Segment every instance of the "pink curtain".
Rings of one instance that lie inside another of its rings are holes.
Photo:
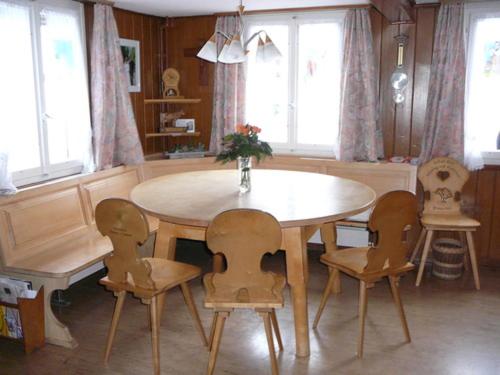
[[[435,157],[447,156],[463,162],[464,154],[464,107],[466,72],[465,63],[464,28],[464,8],[463,4],[443,4],[439,11],[434,42],[434,46],[430,76],[430,82],[420,160],[423,163]]]
[[[231,64],[217,63],[215,69],[212,129],[210,145],[210,150],[219,153],[222,149],[221,142],[223,137],[228,134],[234,132],[236,124],[245,122],[245,67],[244,63],[238,64]],[[239,19],[235,16],[228,16],[224,17],[218,17],[216,24],[216,30],[231,35],[239,30]],[[217,33],[217,43],[219,53],[222,48],[225,38]]]
[[[94,20],[91,50],[91,85],[92,107],[93,138],[96,166],[97,170],[105,169],[122,164],[141,164],[144,160],[144,156],[138,133],[134,115],[128,90],[128,83],[120,47],[117,27],[111,6],[100,4],[94,4]]]
[[[383,156],[383,148],[382,133],[377,123],[378,115],[378,105],[377,80],[375,68],[375,59],[373,49],[373,37],[368,9],[352,9],[347,12],[344,27],[344,54],[341,83],[341,99],[338,147],[336,154],[337,158],[344,161],[365,160],[374,161]]]

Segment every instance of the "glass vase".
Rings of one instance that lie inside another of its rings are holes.
[[[239,185],[240,194],[245,194],[251,190],[251,157],[238,157],[237,162],[238,169]]]

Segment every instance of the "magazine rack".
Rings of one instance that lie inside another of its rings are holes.
[[[16,309],[19,311],[20,318],[23,334],[23,338],[16,338],[0,335],[0,337],[4,337],[12,340],[23,341],[26,354],[27,353],[31,353],[34,349],[42,347],[45,342],[44,302],[44,290],[42,286],[34,299],[22,298],[17,298],[17,304],[8,303],[0,301],[0,306],[3,306]]]

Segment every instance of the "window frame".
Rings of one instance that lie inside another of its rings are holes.
[[[472,56],[474,37],[474,31],[475,23],[482,19],[493,18],[500,18],[500,3],[490,2],[479,2],[477,3],[466,3],[464,11],[464,36],[465,40],[464,42],[466,54],[466,77],[465,102],[466,104],[470,93],[470,64]],[[500,165],[500,150],[480,150],[483,160],[485,165]],[[467,117],[465,112],[464,121],[466,121]],[[465,122],[463,126],[468,126]]]
[[[82,51],[83,65],[83,72],[87,97],[87,102],[81,105],[89,107],[89,128],[91,128],[90,115],[90,103],[88,81],[87,55],[84,12],[83,4],[74,1],[64,0],[19,0],[12,3],[20,4],[29,8],[31,42],[33,65],[33,74],[35,86],[35,94],[39,151],[40,165],[39,167],[12,172],[12,179],[14,184],[18,187],[29,184],[38,183],[49,180],[75,174],[82,173],[85,166],[83,160],[71,160],[60,163],[50,163],[49,158],[48,136],[46,120],[43,80],[43,61],[41,43],[41,27],[42,25],[41,14],[42,9],[47,9],[69,13],[73,13],[78,20],[78,26]],[[12,2],[9,0],[1,0],[7,2]]]
[[[288,25],[289,57],[288,76],[288,121],[287,125],[288,135],[287,143],[270,143],[275,154],[329,157],[335,158],[336,140],[330,145],[304,144],[298,142],[298,113],[299,55],[299,31],[300,25],[330,22],[335,22],[339,23],[340,29],[343,30],[347,10],[334,10],[320,12],[316,11],[306,12],[294,12],[263,14],[245,16],[245,41],[250,36],[249,31],[253,25]],[[340,52],[342,56],[344,49],[342,34],[340,37]],[[339,91],[341,83],[339,79]]]

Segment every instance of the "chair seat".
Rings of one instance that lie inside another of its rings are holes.
[[[320,258],[321,262],[331,267],[337,268],[346,273],[358,278],[363,279],[371,277],[382,277],[391,274],[399,274],[413,269],[414,265],[409,262],[402,266],[395,269],[386,268],[382,270],[378,270],[375,272],[366,272],[365,268],[368,262],[367,255],[370,248],[368,247],[362,247],[360,248],[351,248],[343,250],[339,250],[324,254]]]
[[[141,258],[150,264],[152,269],[151,278],[155,284],[155,288],[150,290],[135,286],[132,282],[123,283],[111,281],[107,276],[101,279],[100,283],[113,290],[125,290],[133,293],[138,296],[153,296],[172,288],[197,277],[201,274],[201,269],[195,266],[179,262],[158,258]]]
[[[450,227],[459,228],[476,228],[480,226],[480,222],[467,216],[463,214],[455,214],[451,215],[447,214],[423,214],[421,218],[421,222],[423,226],[433,228],[446,228]]]
[[[205,307],[210,308],[232,309],[235,308],[250,308],[254,309],[263,308],[281,308],[284,306],[283,291],[286,281],[283,275],[268,272],[274,279],[274,284],[272,288],[267,290],[258,285],[255,289],[249,288],[243,288],[236,294],[233,289],[225,291],[220,287],[216,291],[213,282],[213,278],[217,273],[209,273],[204,276],[204,282],[206,289]]]

